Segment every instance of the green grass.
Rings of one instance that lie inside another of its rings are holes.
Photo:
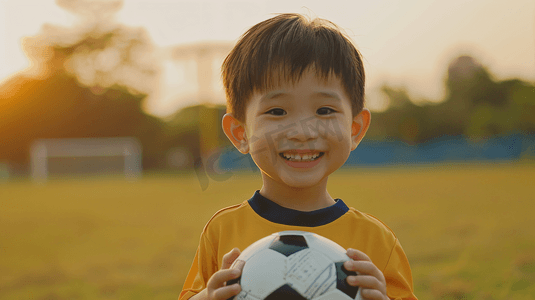
[[[34,184],[26,181],[0,182],[0,299],[176,299],[194,254],[202,228],[214,212],[223,207],[248,199],[261,185],[260,175],[236,174],[226,181],[211,181],[207,190],[202,191],[195,175],[155,175],[133,182],[111,178],[84,180],[54,180],[44,184]],[[532,215],[535,208],[532,184],[535,173],[535,166],[529,164],[495,165],[439,165],[426,167],[379,169],[366,168],[354,171],[339,171],[330,177],[329,194],[342,199],[351,206],[379,217],[395,231],[402,244],[412,266],[416,294],[421,299],[535,299],[535,219]]]

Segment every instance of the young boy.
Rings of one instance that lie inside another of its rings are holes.
[[[223,64],[223,79],[227,97],[227,113],[223,118],[223,129],[229,139],[242,154],[249,153],[261,171],[263,186],[247,201],[218,211],[206,225],[202,233],[199,246],[179,299],[228,299],[241,291],[239,284],[225,285],[226,281],[240,277],[240,268],[228,269],[243,249],[259,239],[272,233],[287,230],[310,231],[326,237],[343,246],[352,260],[345,263],[345,268],[360,275],[347,277],[348,284],[360,287],[364,299],[414,299],[410,266],[398,239],[386,225],[374,217],[349,207],[340,199],[333,199],[327,191],[327,177],[342,166],[364,136],[370,123],[370,112],[364,108],[364,71],[360,53],[335,25],[323,19],[310,20],[298,14],[281,14],[254,26],[242,36]]]

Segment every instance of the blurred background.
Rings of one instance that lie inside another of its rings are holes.
[[[416,292],[425,299],[535,299],[535,237],[526,229],[535,226],[526,212],[534,207],[530,186],[534,177],[535,145],[535,3],[531,0],[490,1],[480,0],[464,1],[384,0],[372,1],[155,0],[0,0],[0,233],[0,299],[68,299],[177,298],[203,226],[216,209],[248,199],[261,183],[258,170],[250,158],[235,151],[219,127],[226,103],[220,77],[220,65],[236,41],[249,27],[278,13],[294,12],[328,19],[343,28],[363,54],[367,78],[367,106],[372,110],[372,124],[366,137],[331,184],[329,189],[349,198],[360,192],[378,204],[347,202],[386,221],[399,236],[414,267]],[[497,266],[500,272],[473,262],[485,263],[481,250],[492,244],[489,254],[504,250],[491,239],[497,236],[510,238],[506,257]],[[478,218],[458,213],[459,206],[473,213],[488,210]],[[440,242],[445,235],[450,240],[446,245]],[[497,221],[507,215],[507,225]],[[433,247],[423,241],[436,239]],[[355,179],[361,183],[355,192]],[[443,213],[455,211],[458,217]],[[398,200],[408,205],[399,208]]]

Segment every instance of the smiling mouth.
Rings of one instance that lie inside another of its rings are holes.
[[[297,154],[299,153],[287,152],[282,152],[284,153],[279,153],[279,156],[288,161],[297,162],[309,162],[317,160],[325,154],[325,152],[319,152],[303,153]]]

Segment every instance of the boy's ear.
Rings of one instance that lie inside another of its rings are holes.
[[[246,134],[245,126],[246,125],[236,119],[232,114],[226,114],[223,116],[222,123],[223,130],[228,138],[233,144],[237,149],[239,151],[243,154],[247,154],[249,151],[249,147]]]
[[[352,127],[352,131],[351,135],[352,139],[352,146],[351,151],[355,150],[365,135],[369,127],[371,120],[371,114],[368,109],[364,108],[358,115],[353,118]]]

